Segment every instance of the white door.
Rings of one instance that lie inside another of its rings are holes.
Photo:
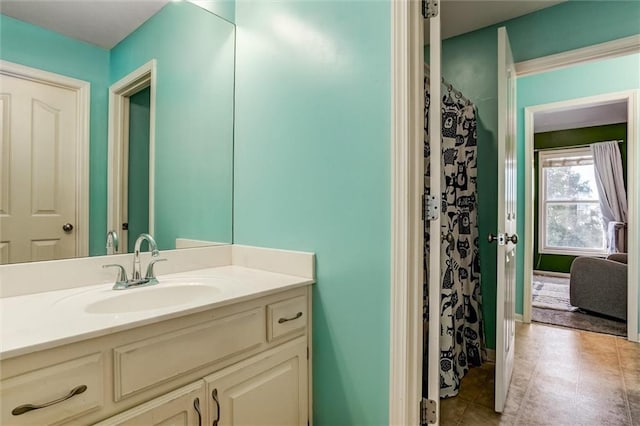
[[[516,187],[517,181],[516,146],[516,113],[515,68],[506,28],[500,27],[498,31],[498,207],[497,254],[497,283],[496,348],[495,409],[498,413],[503,411],[513,371],[515,335],[515,290],[516,268]]]
[[[429,52],[430,93],[431,105],[429,109],[429,116],[430,170],[430,180],[431,196],[437,196],[436,206],[437,210],[432,218],[426,217],[429,222],[429,259],[427,269],[428,281],[429,318],[427,350],[427,397],[429,401],[427,406],[431,416],[439,420],[440,412],[440,334],[441,262],[441,220],[440,209],[442,164],[441,149],[442,117],[440,105],[441,93],[441,42],[440,13],[429,18],[430,46]]]
[[[9,263],[61,259],[76,256],[76,166],[78,136],[78,104],[77,93],[71,90],[0,73],[0,162],[2,169],[0,180],[0,263]]]

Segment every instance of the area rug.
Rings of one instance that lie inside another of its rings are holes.
[[[532,307],[532,321],[583,330],[599,333],[609,334],[619,336],[627,336],[627,331],[626,322],[616,320],[596,315],[581,311],[575,311],[571,312],[558,310]]]
[[[622,336],[626,336],[627,332],[626,322],[620,321],[584,311],[570,304],[569,278],[553,277],[534,274],[532,281],[532,321],[594,332]]]
[[[570,297],[569,290],[569,278],[554,277],[534,274],[532,281],[532,306],[534,307],[572,312],[577,310],[578,308],[571,306],[569,302]]]

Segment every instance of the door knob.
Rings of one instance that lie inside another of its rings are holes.
[[[64,232],[69,233],[73,230],[73,225],[69,223],[67,223],[63,225],[62,228]]]
[[[506,241],[508,242],[512,242],[513,244],[517,244],[518,240],[518,238],[517,234],[513,234],[511,235],[505,234]]]
[[[488,238],[488,242],[491,243],[497,241],[498,245],[503,246],[501,245],[505,245],[506,241],[506,234],[502,233],[498,233],[497,235],[489,233]]]

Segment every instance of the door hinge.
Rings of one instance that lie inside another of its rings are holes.
[[[420,421],[421,425],[430,424],[435,424],[437,421],[437,405],[434,400],[430,400],[426,398],[422,398],[420,405]]]
[[[309,347],[306,348],[306,353],[307,359],[308,361],[310,354]]]
[[[440,200],[438,196],[434,195],[422,195],[422,221],[430,221],[435,220],[439,217],[440,211]]]
[[[424,18],[429,18],[437,16],[439,11],[439,1],[437,0],[423,0],[422,3],[422,13]]]

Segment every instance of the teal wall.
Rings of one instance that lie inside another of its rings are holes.
[[[485,236],[497,229],[496,193],[497,183],[497,27],[505,25],[508,31],[515,61],[522,61],[595,44],[639,33],[640,11],[640,1],[571,1],[512,20],[443,41],[443,76],[474,102],[478,109],[478,191],[480,236]],[[496,246],[488,244],[484,238],[480,238],[482,285],[487,341],[488,347],[495,348],[495,322]],[[522,309],[523,253],[520,249],[518,260],[517,300],[519,313]],[[534,90],[548,93],[542,76]],[[582,84],[590,84],[589,74],[583,75],[577,80]],[[520,198],[518,216],[523,217],[524,202]],[[519,194],[523,193],[523,174],[519,178]],[[518,231],[522,236],[524,224],[520,222]],[[520,165],[523,160],[523,151],[519,150]],[[606,80],[615,84],[610,75]],[[568,89],[562,93],[570,94]]]
[[[234,213],[234,243],[316,252],[317,259],[317,284],[313,286],[313,414],[315,425],[380,425],[388,423],[390,257],[390,192],[391,118],[390,3],[385,1],[339,2],[296,1],[282,2],[239,1],[236,10],[237,41],[236,114]]]
[[[149,232],[149,203],[144,201],[149,200],[149,147],[150,125],[150,88],[146,88],[130,97],[129,111],[128,170],[128,211],[127,218],[128,226],[127,240],[128,253],[134,253],[135,241],[140,234]]]
[[[534,137],[534,149],[542,149],[578,146],[606,141],[619,140],[624,141],[618,144],[621,155],[625,184],[626,186],[626,155],[627,123],[614,124],[536,133]],[[538,190],[539,192],[538,152],[534,157],[534,242],[534,253],[533,266],[534,270],[569,273],[571,265],[576,256],[539,253],[539,236],[538,231],[539,217]]]
[[[234,60],[235,29],[232,24],[188,2],[169,4],[111,50],[111,82],[115,82],[152,59],[157,60],[156,113],[155,229],[154,236],[160,248],[174,248],[177,237],[220,242],[232,242],[232,203]]]
[[[201,7],[206,9],[228,21],[235,24],[235,0],[189,0],[193,1]]]
[[[519,161],[524,162],[524,108],[528,106],[537,105],[595,95],[632,89],[640,89],[640,54],[631,55],[579,65],[555,71],[519,78],[517,82],[518,98],[518,127]],[[516,311],[522,312],[522,305],[523,277],[519,276]],[[524,174],[519,173],[519,191],[524,191]],[[524,217],[524,205],[520,204],[519,209],[520,217]],[[628,141],[628,143],[640,144],[640,141]],[[631,237],[640,238],[636,235]]]
[[[106,254],[104,237],[106,233],[107,164],[107,149],[108,89],[109,83],[109,51],[105,49],[11,18],[5,15],[0,15],[0,59],[91,82],[90,123],[90,188],[89,231],[89,255]]]

